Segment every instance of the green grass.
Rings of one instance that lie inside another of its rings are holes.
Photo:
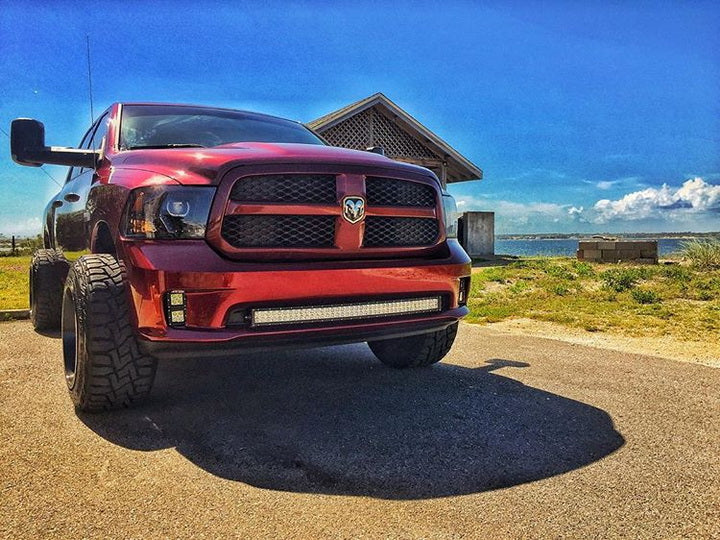
[[[511,318],[526,318],[557,323],[590,331],[604,331],[632,336],[656,336],[667,335],[686,340],[716,340],[720,329],[720,269],[702,269],[693,264],[643,265],[592,264],[567,258],[529,258],[501,267],[483,268],[474,273],[469,304],[469,322],[496,322]]]
[[[21,255],[23,256],[0,257],[0,310],[19,309],[29,309],[29,267],[31,259],[31,255]],[[65,256],[71,263],[81,256],[90,252],[86,251],[77,251],[75,252],[64,252]]]
[[[720,240],[714,239],[696,239],[683,243],[682,248],[681,255],[686,259],[695,267],[702,270],[720,270]]]
[[[15,309],[26,309],[29,307],[28,292],[28,272],[30,261],[30,256],[19,256],[15,257],[0,257],[0,310]]]

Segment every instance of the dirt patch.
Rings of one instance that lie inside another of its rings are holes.
[[[507,320],[487,325],[490,329],[514,335],[523,335],[546,338],[599,348],[653,356],[704,365],[720,369],[720,343],[716,342],[694,341],[681,341],[667,336],[657,337],[629,337],[572,328],[553,323],[523,318]]]

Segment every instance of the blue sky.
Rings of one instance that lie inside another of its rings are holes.
[[[85,34],[91,35],[95,112],[118,100],[189,102],[250,109],[308,121],[380,90],[484,170],[485,180],[450,186],[464,210],[495,210],[498,233],[720,230],[720,3],[697,1],[657,2],[575,1],[515,2],[168,2],[40,2],[4,0],[0,18],[0,126],[7,133],[13,117],[33,117],[45,122],[48,144],[75,146],[89,124],[88,90]],[[0,233],[37,233],[44,205],[59,188],[41,170],[12,164],[7,135],[0,133]],[[62,182],[64,169],[46,165],[47,172]]]

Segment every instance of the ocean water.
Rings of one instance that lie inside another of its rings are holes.
[[[499,255],[538,256],[575,256],[578,245],[578,239],[542,239],[520,240],[505,240],[495,239],[495,253]],[[661,257],[676,252],[680,251],[682,243],[687,240],[676,238],[663,238],[657,239],[659,254]]]

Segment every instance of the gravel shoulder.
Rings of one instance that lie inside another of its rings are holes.
[[[457,343],[444,363],[422,371],[392,371],[378,364],[364,345],[269,353],[211,360],[196,358],[161,364],[151,400],[142,407],[108,414],[79,415],[73,410],[62,380],[59,339],[35,334],[27,321],[0,323],[0,538],[154,538],[158,537],[349,538],[705,538],[720,537],[720,369],[500,331],[462,323]]]

